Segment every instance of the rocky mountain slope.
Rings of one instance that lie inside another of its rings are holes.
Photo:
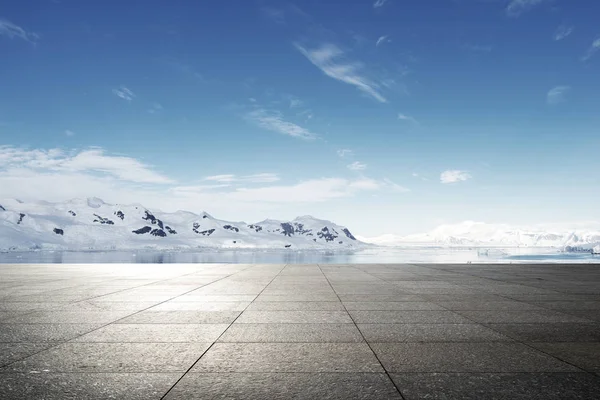
[[[369,246],[357,240],[347,228],[308,216],[299,217],[291,221],[267,220],[252,224],[219,220],[204,212],[199,214],[183,211],[168,213],[152,211],[139,204],[128,205],[108,204],[97,198],[88,198],[59,203],[38,202],[27,203],[12,199],[0,201],[0,251],[20,251],[46,249],[65,250],[113,250],[151,248],[156,249],[237,248],[284,249],[336,249],[345,250],[362,248]]]

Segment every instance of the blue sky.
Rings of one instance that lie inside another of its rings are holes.
[[[51,200],[96,196],[111,202],[134,202],[166,210],[205,210],[223,219],[251,221],[310,214],[344,224],[363,236],[426,231],[440,224],[471,220],[518,225],[593,223],[600,220],[597,202],[600,192],[600,28],[600,3],[594,0],[483,0],[229,1],[209,2],[43,0],[10,2],[0,7],[0,197]]]

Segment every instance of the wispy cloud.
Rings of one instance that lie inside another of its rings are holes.
[[[557,28],[557,29],[554,35],[554,39],[555,41],[559,41],[564,39],[570,35],[573,31],[574,29],[572,26],[562,25]]]
[[[384,36],[380,36],[376,42],[376,47],[378,47],[382,44],[391,42],[388,35],[382,35]]]
[[[571,90],[571,86],[557,86],[548,91],[546,98],[548,105],[556,105],[561,103],[566,100],[566,94]]]
[[[124,86],[119,87],[121,88],[117,88],[112,90],[113,94],[120,98],[121,98],[129,102],[131,102],[136,96],[131,90]]]
[[[383,103],[387,102],[386,98],[378,91],[379,85],[371,80],[360,74],[360,70],[363,69],[363,64],[356,62],[350,62],[343,60],[344,52],[336,46],[332,44],[323,44],[320,48],[313,50],[309,50],[295,43],[295,46],[307,59],[328,76],[339,81],[352,85],[368,95]]]
[[[348,165],[347,164],[347,168],[354,171],[361,171],[366,170],[367,166],[367,165],[358,161],[356,161],[352,163]]]
[[[587,61],[593,56],[600,50],[600,37],[597,37],[599,38],[595,39],[591,46],[588,49],[586,53],[582,58],[582,61]]]
[[[399,113],[397,118],[400,120],[410,122],[414,124],[418,125],[419,123],[416,119],[408,115],[401,113]]]
[[[153,103],[151,107],[147,110],[148,113],[153,114],[157,113],[163,110],[163,106],[159,103]]]
[[[9,146],[0,146],[0,169],[9,168],[21,169],[25,168],[32,171],[46,172],[51,171],[67,173],[86,173],[90,174],[101,173],[114,177],[120,180],[129,182],[162,184],[172,182],[169,178],[152,170],[149,166],[133,158],[105,154],[104,149],[94,148],[77,152],[66,153],[60,149],[40,150],[30,150],[17,148]]]
[[[520,16],[524,12],[528,11],[538,5],[548,1],[549,0],[511,0],[506,9],[506,14],[512,17],[516,17]]]
[[[470,174],[465,171],[457,170],[448,170],[441,173],[440,178],[441,183],[446,184],[455,183],[467,180],[473,178]]]
[[[354,154],[353,150],[347,149],[340,149],[338,150],[337,151],[337,155],[342,158],[349,156],[353,156]]]
[[[239,176],[231,174],[217,175],[205,177],[204,180],[217,182],[224,183],[234,183],[238,182],[247,183],[270,183],[275,182],[280,180],[279,176],[274,173],[262,173],[256,174],[243,176]]]
[[[21,27],[14,24],[6,19],[0,18],[0,36],[5,36],[11,39],[18,38],[34,44],[39,40],[39,35],[33,32],[28,31]]]
[[[389,0],[377,0],[373,3],[373,7],[375,8],[379,8],[385,5],[388,1]]]
[[[303,106],[304,104],[304,102],[300,99],[294,96],[290,95],[289,97],[288,95],[289,103],[289,107],[292,108],[298,108]]]
[[[75,135],[75,132],[74,132],[70,130],[66,130],[65,129],[64,134],[67,136],[71,137]]]
[[[268,110],[260,108],[246,114],[245,118],[261,127],[274,132],[298,138],[309,140],[315,139],[318,136],[311,131],[296,124],[285,120],[281,112],[277,111]]]
[[[282,10],[269,7],[263,7],[261,10],[262,14],[273,21],[278,24],[285,24],[285,12]]]
[[[398,193],[403,193],[410,192],[410,189],[407,188],[398,184],[387,178],[383,178],[385,179],[383,181],[387,188],[388,188],[392,191]]]

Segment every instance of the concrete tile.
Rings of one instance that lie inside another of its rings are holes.
[[[81,400],[112,400],[117,399],[140,400],[159,400],[180,377],[181,373],[135,373],[131,374],[119,373],[5,373],[0,376],[0,400],[31,399],[58,400],[74,399]]]
[[[437,304],[446,309],[453,310],[480,311],[509,311],[532,310],[544,310],[544,308],[536,305],[517,301],[480,301],[447,301],[437,302]]]
[[[366,339],[369,343],[378,342],[481,342],[504,341],[513,341],[510,338],[478,324],[359,324],[358,327]]]
[[[520,323],[518,324],[487,324],[488,327],[512,338],[519,341],[530,342],[600,342],[600,324],[594,323],[553,323],[547,324],[543,323],[531,324]]]
[[[347,310],[364,310],[368,311],[373,310],[378,310],[399,311],[403,310],[408,311],[421,311],[444,310],[446,309],[432,302],[345,302],[343,303]]]
[[[331,343],[353,343],[364,342],[362,336],[354,324],[277,324],[236,324],[230,326],[225,333],[219,340],[221,342],[263,342],[270,343],[281,342],[285,343],[298,342]]]
[[[339,297],[342,302],[423,302],[427,301],[424,297],[417,295],[412,294],[408,295],[404,294],[369,294],[365,295],[357,294],[340,294]]]
[[[52,373],[72,372],[184,372],[199,358],[210,345],[210,343],[64,343],[4,367],[0,372],[20,372],[29,373],[45,371]]]
[[[297,372],[383,372],[381,366],[367,345],[362,343],[215,343],[190,372],[216,372],[220,373],[233,372],[278,372],[282,373]]]
[[[311,302],[319,301],[332,302],[339,301],[339,298],[334,293],[328,294],[318,293],[314,294],[308,293],[292,293],[281,295],[269,295],[264,293],[256,298],[256,302],[261,302],[265,301],[274,302],[278,301],[291,302],[300,302],[304,301]]]
[[[267,324],[278,323],[319,323],[323,324],[328,323],[345,323],[352,324],[352,321],[347,312],[343,311],[253,311],[247,310],[236,320],[236,324],[255,323],[263,323]]]
[[[64,324],[68,323],[97,324],[110,323],[118,320],[132,314],[134,312],[125,310],[121,311],[88,311],[84,312],[78,311],[58,310],[56,311],[44,311],[31,313],[8,319],[3,322],[10,323],[39,324]]]
[[[600,398],[600,380],[586,373],[546,373],[538,374],[524,373],[428,373],[408,374],[391,374],[392,379],[401,390],[405,400],[429,399],[434,400],[562,400],[592,400]]]
[[[568,364],[519,343],[507,343],[491,342],[489,343],[373,343],[371,346],[388,372],[580,372],[580,370]]]
[[[590,342],[566,343],[562,343],[531,343],[532,346],[556,357],[586,370],[591,370],[600,371],[600,342]]]
[[[40,351],[42,351],[54,345],[50,343],[0,343],[0,367],[4,366],[11,363],[29,356]]]
[[[166,343],[189,342],[214,342],[227,328],[229,324],[112,324],[99,329],[74,339],[74,342],[112,342],[117,343],[140,342],[162,342]]]
[[[103,326],[103,324],[0,324],[0,343],[37,342],[60,342],[69,340]]]
[[[237,318],[240,313],[239,311],[156,311],[148,310],[130,316],[126,318],[119,320],[118,323],[127,324],[227,324],[231,323]]]
[[[285,302],[281,301],[271,302],[264,301],[260,302],[256,302],[252,303],[248,306],[247,311],[345,311],[343,304],[339,301],[323,302]]]
[[[248,307],[251,303],[248,301],[236,301],[228,302],[222,301],[206,302],[179,301],[174,300],[156,305],[147,311],[242,311]]]
[[[465,311],[457,310],[455,312],[473,321],[480,323],[566,323],[586,323],[585,319],[562,313],[550,310],[514,311]]]
[[[432,324],[437,323],[442,324],[471,323],[471,321],[451,311],[348,311],[357,324],[376,323],[386,323],[390,324],[394,323],[423,324]]]
[[[191,373],[184,377],[167,396],[165,400],[203,399],[260,400],[268,399],[279,400],[297,399],[304,400],[324,399],[333,400],[385,400],[402,399],[392,383],[386,375],[381,373],[239,373],[205,374]]]

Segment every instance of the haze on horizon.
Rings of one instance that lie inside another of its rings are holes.
[[[428,2],[417,0],[362,0],[353,2],[287,1],[187,2],[176,4],[157,0],[89,2],[34,0],[7,3],[0,11],[0,198],[17,198],[28,201],[63,201],[75,198],[98,197],[109,203],[139,203],[156,210],[206,212],[225,220],[254,222],[269,218],[287,220],[307,214],[344,225],[363,237],[424,232],[442,224],[454,224],[469,220],[516,226],[600,227],[597,200],[600,196],[600,78],[599,2],[592,0],[459,0]]]

